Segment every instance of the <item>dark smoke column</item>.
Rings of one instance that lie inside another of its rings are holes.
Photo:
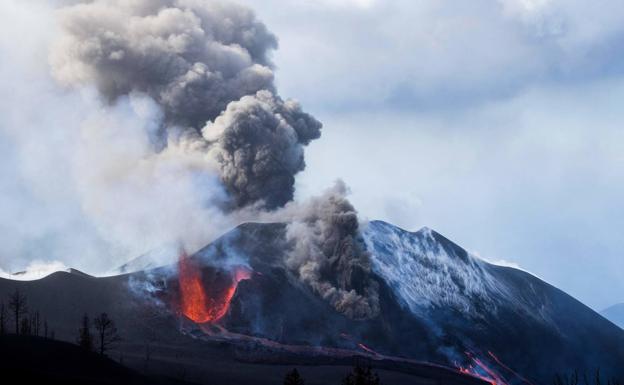
[[[58,10],[63,33],[51,50],[51,62],[55,78],[63,85],[70,87],[94,86],[107,103],[114,103],[121,97],[131,95],[148,95],[162,110],[164,116],[156,147],[166,147],[169,133],[175,130],[185,131],[205,149],[206,156],[216,162],[220,178],[231,197],[228,210],[250,205],[272,209],[282,206],[293,198],[294,175],[304,169],[303,147],[320,136],[321,124],[311,116],[303,112],[296,102],[282,100],[276,93],[272,63],[267,56],[277,45],[277,40],[248,8],[227,2],[187,0],[92,0]]]
[[[205,134],[212,132],[220,133],[218,142],[219,146],[218,160],[221,166],[222,179],[230,192],[235,198],[235,205],[241,207],[263,200],[265,208],[272,209],[282,206],[293,199],[294,191],[294,175],[305,168],[303,146],[320,136],[321,124],[311,116],[303,112],[298,104],[292,101],[283,102],[280,98],[267,91],[259,91],[256,95],[243,97],[240,101],[230,103],[224,113],[215,122],[204,129]]]
[[[50,58],[53,75],[61,85],[71,88],[95,88],[105,104],[113,105],[135,97],[149,97],[159,108],[163,116],[157,133],[147,133],[154,144],[154,154],[194,159],[189,171],[218,176],[228,194],[228,201],[221,205],[225,212],[250,207],[259,210],[271,210],[282,207],[293,199],[295,175],[305,168],[304,147],[321,135],[321,124],[292,100],[284,100],[277,94],[269,53],[277,47],[277,40],[247,7],[215,0],[85,0],[81,3],[73,0],[74,4],[58,10],[61,34],[51,49]],[[324,195],[301,205],[292,204],[285,210],[293,215],[288,231],[291,248],[287,263],[311,288],[343,314],[358,319],[375,317],[380,312],[376,283],[370,279],[370,257],[358,240],[359,231],[356,211],[345,197],[346,188],[339,184]],[[202,196],[201,202],[211,202],[211,196]]]
[[[292,244],[287,263],[291,269],[297,271],[300,279],[307,284],[340,312],[353,319],[368,319],[376,317],[379,313],[378,284],[370,278],[371,266],[370,255],[359,240],[359,223],[356,210],[346,198],[347,189],[343,182],[338,181],[334,187],[328,190],[321,196],[311,199],[303,205],[297,207],[297,211],[287,230],[287,238]]]

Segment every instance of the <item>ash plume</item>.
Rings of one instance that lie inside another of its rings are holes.
[[[305,168],[303,146],[320,136],[320,124],[312,117],[302,111],[298,103],[291,101],[284,102],[277,96],[268,91],[260,91],[254,95],[246,96],[240,100],[229,104],[226,110],[213,122],[207,125],[203,131],[206,138],[218,137],[217,157],[220,167],[222,180],[234,197],[235,207],[243,207],[256,202],[262,202],[266,208],[273,209],[282,206],[293,199],[294,191],[294,175]]]
[[[253,204],[270,209],[278,208],[293,199],[294,175],[304,169],[303,146],[320,136],[321,123],[302,111],[296,102],[282,100],[276,93],[270,52],[277,47],[277,40],[248,8],[227,2],[188,0],[94,0],[64,7],[58,11],[62,33],[52,49],[50,57],[53,75],[60,84],[74,88],[88,86],[95,87],[104,100],[111,104],[128,95],[141,94],[153,99],[163,112],[161,126],[154,133],[153,141],[159,150],[168,145],[169,132],[173,130],[187,130],[198,134],[195,140],[203,142],[207,158],[217,162],[221,180],[232,199],[228,206],[233,209]]]
[[[343,182],[338,181],[335,186],[319,197],[313,198],[304,204],[297,207],[287,230],[287,239],[292,248],[286,262],[289,267],[297,272],[301,280],[309,285],[338,311],[353,319],[367,319],[375,317],[379,312],[379,300],[377,283],[370,279],[371,263],[369,254],[359,240],[359,224],[356,210],[346,198],[347,189]]]
[[[3,34],[33,36],[23,44],[15,39],[0,39],[3,54],[1,79],[16,92],[0,106],[0,135],[11,141],[0,162],[17,182],[0,197],[3,227],[11,230],[2,237],[6,255],[14,255],[29,247],[35,255],[42,253],[91,273],[104,273],[141,254],[181,243],[187,250],[196,250],[239,223],[260,218],[292,222],[288,227],[288,268],[339,311],[352,318],[375,317],[379,308],[375,285],[368,276],[371,261],[358,239],[357,213],[345,197],[342,183],[322,196],[303,203],[293,203],[295,176],[305,168],[304,148],[320,136],[322,125],[295,101],[281,98],[275,86],[271,53],[278,41],[247,7],[216,0],[51,0],[39,2],[0,1],[0,10],[10,12]],[[28,28],[33,25],[44,25],[35,36]]]

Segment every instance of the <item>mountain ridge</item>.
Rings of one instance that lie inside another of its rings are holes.
[[[620,303],[611,306],[607,308],[600,312],[600,314],[613,323],[623,329],[624,329],[624,303]]]
[[[146,327],[163,333],[160,339],[186,345],[190,336],[195,342],[192,346],[198,353],[212,344],[233,344],[244,351],[251,349],[251,360],[274,363],[292,356],[289,346],[300,346],[297,360],[322,349],[347,349],[372,359],[392,356],[454,367],[475,365],[475,358],[503,371],[507,367],[536,383],[550,383],[554,375],[574,370],[593,372],[599,366],[605,375],[624,376],[620,363],[624,361],[624,332],[566,293],[526,272],[485,262],[433,230],[424,228],[412,233],[382,221],[372,221],[362,227],[359,242],[366,246],[371,258],[371,277],[379,287],[380,314],[373,319],[353,320],[338,312],[303,282],[285,264],[288,247],[285,236],[287,225],[283,223],[245,223],[226,233],[189,257],[202,268],[205,284],[210,285],[232,267],[243,265],[254,273],[239,283],[225,317],[213,326],[198,325],[186,320],[179,321],[177,263],[107,278],[93,278],[67,273],[56,273],[41,281],[0,281],[0,293],[8,293],[19,285],[43,313],[53,313],[56,306],[65,310],[56,316],[60,324],[77,323],[84,312],[106,311],[120,321],[120,331],[127,335],[126,348],[134,351]],[[58,329],[63,338],[74,339],[76,325]],[[137,314],[151,314],[146,319]]]

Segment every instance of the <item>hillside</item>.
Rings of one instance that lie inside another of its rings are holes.
[[[353,320],[338,312],[300,280],[285,264],[285,224],[244,223],[188,258],[194,276],[212,301],[218,293],[229,292],[222,316],[212,323],[199,324],[182,315],[183,300],[178,264],[109,277],[97,278],[75,273],[56,273],[41,280],[26,282],[0,280],[0,296],[4,297],[17,288],[27,296],[31,310],[38,310],[55,332],[58,339],[74,342],[82,314],[107,313],[116,321],[122,340],[110,355],[142,373],[167,376],[180,380],[202,383],[276,384],[292,366],[300,367],[308,384],[338,383],[356,360],[364,360],[377,369],[385,383],[420,384],[441,381],[447,384],[481,383],[480,377],[499,384],[550,383],[555,374],[575,370],[593,372],[599,366],[605,375],[624,377],[621,364],[624,360],[624,332],[587,307],[556,288],[523,271],[487,264],[433,230],[409,232],[383,222],[372,222],[363,229],[361,242],[371,254],[371,277],[377,284],[380,312],[372,319]],[[249,273],[232,288],[228,283],[240,265]]]

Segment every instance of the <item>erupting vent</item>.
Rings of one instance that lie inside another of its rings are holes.
[[[195,323],[210,323],[218,321],[226,315],[231,301],[236,291],[239,282],[251,278],[251,273],[247,268],[240,266],[235,267],[230,271],[215,273],[205,279],[202,269],[184,253],[179,257],[179,280],[181,313]]]

